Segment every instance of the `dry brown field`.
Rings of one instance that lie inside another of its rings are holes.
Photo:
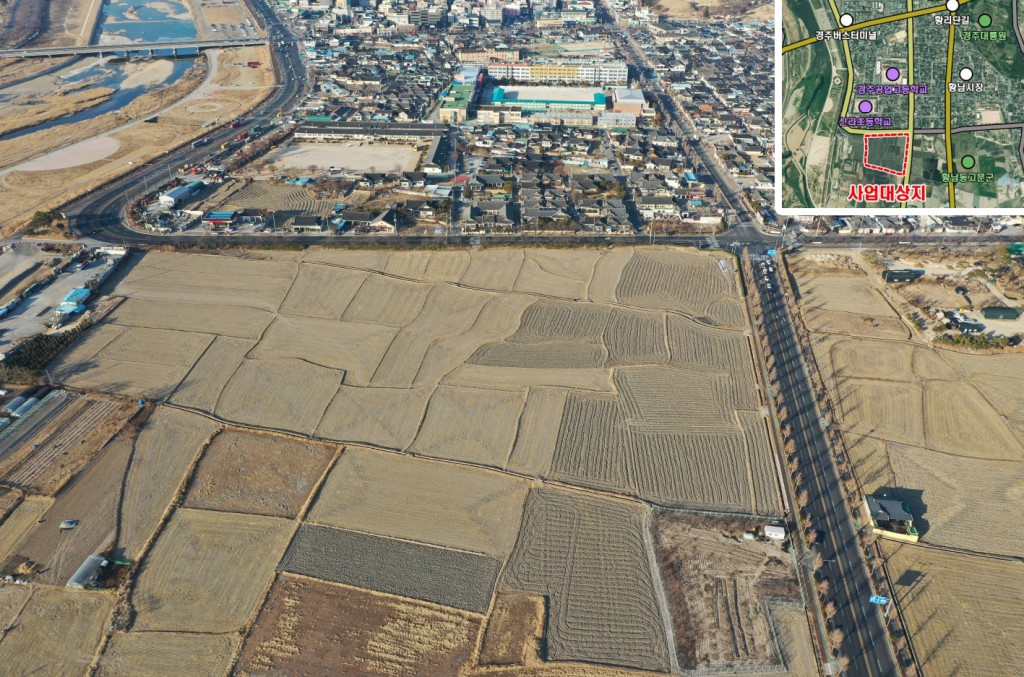
[[[94,658],[106,623],[114,603],[114,597],[108,593],[73,590],[37,586],[32,588],[30,597],[0,640],[0,662],[6,675],[61,675],[84,674]]]
[[[25,562],[34,567],[35,573],[28,577],[38,582],[60,586],[65,585],[82,563],[91,555],[105,550],[114,544],[117,527],[120,493],[132,452],[135,435],[134,427],[130,423],[104,447],[81,472],[62,489],[51,506],[28,536],[20,543],[15,554],[4,566],[9,570]],[[80,519],[80,525],[71,531],[61,531],[59,525],[62,519]]]
[[[280,317],[272,323],[249,356],[255,359],[295,359],[345,372],[345,385],[367,386],[396,333],[394,328],[375,324],[297,317]]]
[[[799,603],[800,593],[792,559],[775,544],[736,540],[723,535],[721,527],[672,513],[658,513],[651,527],[654,533],[660,567],[671,610],[676,650],[680,666],[685,669],[770,667],[784,664],[784,657],[775,642],[767,599],[782,599]],[[757,526],[753,521],[745,527]]]
[[[673,412],[691,416],[696,423],[662,424],[657,417],[665,414],[663,405],[679,404],[677,399],[641,401],[631,412],[622,399],[573,392],[568,395],[552,461],[552,477],[566,482],[633,495],[661,505],[695,507],[714,510],[740,511],[771,515],[779,514],[779,504],[774,498],[776,481],[765,427],[758,429],[749,423],[745,432],[735,419],[718,416],[719,428],[709,427],[704,419],[716,413],[699,398],[692,399],[693,406],[704,406],[708,410],[698,415],[692,407],[680,407]],[[658,425],[644,424],[643,413]],[[666,378],[662,383],[667,388],[671,382]]]
[[[431,287],[420,311],[414,320],[400,330],[391,343],[379,366],[374,373],[370,384],[376,387],[409,387],[425,384],[416,381],[427,352],[433,343],[443,341],[471,331],[486,303],[493,298],[492,294],[444,284],[437,284]]]
[[[498,341],[514,332],[523,313],[534,301],[531,297],[515,294],[498,294],[493,296],[484,304],[471,327],[465,332],[434,341],[423,355],[422,361],[414,379],[414,385],[433,384],[443,380],[454,370],[464,367],[466,362],[481,346],[489,341]]]
[[[407,448],[415,438],[432,392],[434,388],[359,388],[342,385],[320,422],[315,435],[324,439],[342,441],[398,450]]]
[[[533,476],[543,477],[548,475],[556,445],[559,425],[568,393],[564,389],[537,387],[531,387],[520,420],[512,453],[506,466],[507,469]]]
[[[256,340],[240,339],[218,335],[176,387],[168,400],[176,405],[212,414],[216,412],[220,396],[231,377],[238,369],[245,357],[256,345]]]
[[[430,399],[422,425],[411,450],[423,455],[504,468],[511,452],[520,415],[525,404],[525,395],[520,393],[444,386],[437,388]]]
[[[532,490],[528,497],[522,533],[502,577],[502,589],[548,597],[550,605],[547,633],[547,658],[554,661],[576,660],[666,672],[669,667],[669,651],[653,581],[643,531],[644,510],[641,505],[552,488]]]
[[[271,312],[250,308],[241,314],[231,305],[193,304],[186,302],[159,302],[129,298],[119,305],[108,317],[108,322],[122,326],[191,332],[247,339],[259,339],[274,318]]]
[[[136,404],[88,395],[77,399],[59,413],[35,438],[25,441],[20,450],[6,457],[0,467],[0,482],[33,493],[53,495],[101,449],[103,445],[137,409]]]
[[[367,277],[367,273],[325,265],[306,264],[302,266],[280,309],[282,313],[328,319],[340,320]]]
[[[407,599],[285,574],[278,578],[243,647],[236,669],[239,675],[286,674],[296,677],[315,677],[326,673],[392,677],[451,676],[465,673],[471,664],[481,624],[480,616]]]
[[[797,279],[801,305],[808,328],[812,331],[824,334],[833,334],[891,339],[910,339],[910,331],[892,306],[877,287],[874,277],[868,275],[849,258],[833,265],[823,265],[821,261],[811,261],[809,265],[805,265],[805,257],[797,257],[794,261],[792,270]]]
[[[895,588],[895,597],[905,616],[913,641],[914,648],[925,674],[946,675],[964,674],[1015,675],[1024,661],[1024,639],[1014,630],[1024,625],[1024,589],[1019,563],[942,551],[918,545],[886,543],[884,549]]]
[[[4,586],[0,588],[0,626],[4,631],[12,625],[21,611],[28,601],[31,595],[33,590],[26,586]]]
[[[472,251],[469,265],[459,282],[468,287],[500,291],[509,291],[513,289],[520,271],[525,261],[525,251],[512,252],[500,250],[486,251]]]
[[[127,299],[117,311],[75,343],[53,367],[62,380],[87,388],[167,400],[123,450],[126,468],[110,473],[111,496],[124,495],[113,521],[126,556],[140,562],[129,585],[133,615],[115,633],[99,670],[114,674],[137,658],[142,671],[176,657],[191,636],[220,635],[196,670],[218,672],[241,632],[240,672],[322,673],[327,665],[340,674],[619,675],[671,669],[671,625],[647,525],[652,503],[774,516],[782,510],[771,446],[761,408],[734,262],[715,255],[659,247],[642,249],[413,252],[313,250],[216,256],[150,252],[125,271],[112,294]],[[742,600],[725,611],[750,613],[748,653],[719,659],[756,666],[762,642],[762,597],[744,587]],[[799,633],[784,623],[777,628],[783,657],[803,651]],[[353,608],[341,630],[324,621],[324,609]],[[548,477],[565,486],[537,489]]]
[[[280,559],[295,529],[294,522],[276,518],[179,508],[144,559],[131,596],[131,602],[136,613],[132,631],[228,633],[239,629],[255,610],[272,578],[275,565]]]
[[[130,559],[136,559],[141,555],[171,504],[183,488],[189,471],[205,445],[218,429],[218,424],[205,417],[168,407],[158,407],[149,418],[135,441],[134,452],[126,475],[121,502],[118,545]]]
[[[206,449],[193,474],[184,503],[187,507],[221,511],[292,518],[297,517],[337,452],[337,448],[294,438],[234,429],[220,431]]]
[[[331,471],[307,517],[307,521],[342,528],[455,548],[503,558],[511,551],[518,533],[522,511],[529,485],[526,481],[497,472],[366,449],[348,447]],[[401,487],[399,496],[395,494],[394,487]]]
[[[341,385],[343,372],[322,367],[298,359],[278,360],[248,360],[243,361],[227,383],[218,400],[216,415],[237,423],[301,433],[309,436],[315,431],[327,408]]]
[[[518,593],[504,592],[496,595],[494,603],[486,622],[478,661],[480,665],[523,666],[533,657],[539,654],[544,630],[545,606],[543,597],[533,596]]]
[[[53,499],[42,497],[29,496],[24,498],[6,517],[0,524],[0,565],[8,561],[16,552],[22,540],[36,527],[38,522],[53,503]]]
[[[169,632],[119,632],[112,635],[99,662],[96,673],[97,677],[164,677],[172,665],[175,673],[185,675],[222,675],[227,673],[238,644],[238,639],[230,635],[173,633]]]

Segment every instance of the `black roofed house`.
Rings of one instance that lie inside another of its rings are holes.
[[[323,227],[318,217],[307,215],[297,215],[292,220],[289,226],[290,230],[295,233],[314,232],[323,232]]]
[[[898,540],[910,542],[917,542],[919,537],[917,530],[913,527],[913,516],[908,510],[905,504],[898,499],[882,495],[866,495],[864,505],[870,516],[874,533]]]

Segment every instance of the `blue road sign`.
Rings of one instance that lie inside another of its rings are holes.
[[[890,598],[884,596],[878,595],[871,595],[869,602],[873,604],[880,605],[886,605],[890,602]]]

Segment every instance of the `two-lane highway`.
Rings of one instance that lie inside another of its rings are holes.
[[[837,605],[837,614],[833,621],[846,635],[840,652],[851,661],[845,674],[851,677],[889,677],[900,674],[879,607],[868,603],[873,589],[853,521],[814,398],[814,392],[776,272],[756,272],[761,278],[748,283],[761,285],[766,329],[770,348],[775,356],[779,383],[776,396],[786,405],[791,419],[791,438],[795,444],[809,499],[803,511],[812,518],[813,527],[821,534],[821,540],[815,547],[825,561],[823,572],[830,582],[830,595]]]

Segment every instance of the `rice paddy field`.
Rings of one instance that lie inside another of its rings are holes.
[[[1021,626],[1019,606],[1004,600],[970,610],[956,601],[961,582],[949,571],[977,572],[963,575],[983,598],[1001,587],[1019,589],[1022,577],[1000,559],[1024,557],[1024,548],[1015,533],[1024,491],[1024,401],[1016,384],[1024,374],[1024,361],[1020,354],[975,354],[932,345],[923,333],[900,316],[901,296],[852,257],[815,251],[788,259],[816,360],[833,401],[859,483],[866,494],[883,493],[901,499],[914,517],[921,545],[889,546],[898,599],[911,625],[912,641],[926,674],[997,674],[1018,660],[1003,655],[1020,647],[1001,632],[979,632],[978,625]],[[982,573],[991,570],[1005,571],[1004,579]],[[942,608],[956,613],[938,612],[935,600],[941,599]],[[927,582],[926,586],[910,584],[912,578]],[[993,620],[1009,613],[1011,621]],[[944,552],[928,546],[954,549]]]
[[[656,516],[665,509],[730,512],[760,523],[785,512],[735,260],[721,253],[653,247],[572,250],[354,251],[312,248],[299,252],[133,253],[111,295],[124,299],[114,312],[84,334],[49,366],[52,378],[88,401],[107,402],[111,418],[141,398],[146,407],[47,496],[14,496],[0,527],[16,544],[4,552],[8,570],[31,581],[29,591],[62,584],[90,553],[117,555],[87,594],[114,618],[75,638],[88,644],[86,664],[98,675],[157,674],[162,663],[192,674],[539,675],[638,675],[676,672],[681,664],[675,573],[662,567]],[[800,614],[783,607],[771,627],[754,565],[737,555],[736,566],[750,569],[750,585],[693,602],[750,615],[739,627],[752,648],[742,655],[723,654],[712,663],[808,675],[809,631]],[[71,536],[55,529],[56,509],[82,521]],[[20,626],[16,638],[50,632],[42,626]],[[937,427],[934,438],[955,444],[955,431]],[[11,640],[0,634],[0,656]]]

